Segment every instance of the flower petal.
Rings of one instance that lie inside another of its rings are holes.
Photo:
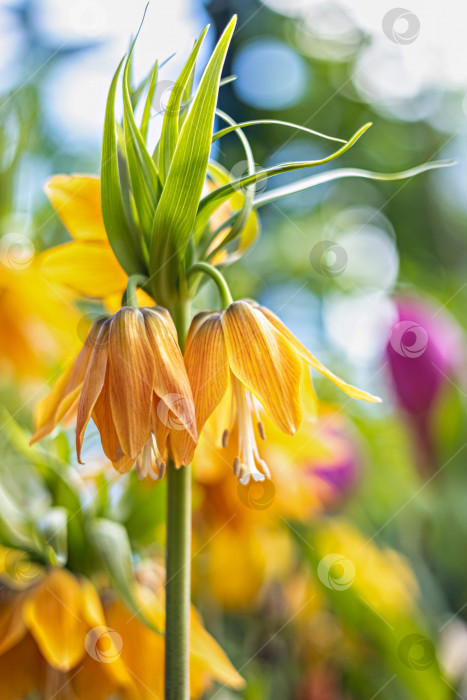
[[[176,467],[187,466],[192,462],[197,442],[193,440],[190,434],[185,430],[171,430],[169,438],[169,443],[170,453]]]
[[[83,657],[85,653],[84,641],[90,626],[83,617],[81,589],[77,579],[68,571],[64,569],[54,569],[44,581],[30,592],[29,597],[23,608],[24,619],[41,652],[49,664],[62,671],[68,671],[75,666]]]
[[[48,249],[38,256],[37,263],[41,272],[48,280],[70,288],[81,295],[99,298],[105,298],[114,294],[121,294],[125,288],[128,281],[128,277],[118,262],[108,242],[104,241],[75,241]]]
[[[76,239],[93,240],[107,240],[101,209],[100,186],[100,181],[98,177],[77,175],[70,176],[66,175],[55,175],[49,179],[45,186],[44,190],[71,236]]]
[[[193,320],[187,338],[185,352],[185,363],[193,394],[196,412],[198,431],[200,433],[206,421],[221,401],[227,390],[229,379],[229,369],[220,313],[209,313],[198,314]]]
[[[80,582],[82,597],[83,615],[94,635],[88,633],[86,639],[86,648],[89,655],[102,661],[101,665],[111,678],[119,685],[132,685],[132,680],[120,657],[121,645],[121,637],[107,627],[104,612],[97,591],[89,580],[81,577]]]
[[[88,423],[97,400],[103,388],[106,373],[108,357],[108,342],[110,326],[111,322],[109,318],[100,328],[88,366],[85,379],[82,387],[78,410],[76,432],[76,446],[78,461],[81,464],[81,448],[85,430]]]
[[[27,633],[27,629],[22,616],[22,608],[25,597],[24,593],[14,593],[8,596],[6,603],[0,606],[0,655],[4,654],[6,651],[16,645]]]
[[[217,681],[225,686],[237,689],[244,687],[245,681],[235,669],[221,647],[203,626],[200,616],[195,609],[191,606],[190,645],[190,669],[193,682],[204,680],[206,676]],[[195,697],[199,694],[192,687],[192,693]],[[202,691],[202,686],[198,689]]]
[[[194,442],[198,439],[192,391],[179,345],[174,337],[172,328],[167,321],[166,317],[156,309],[142,309],[148,341],[151,347],[155,362],[154,391],[163,403],[159,402],[157,408],[157,417],[169,427],[179,431],[186,430]]]
[[[129,457],[136,459],[150,433],[151,423],[151,409],[155,370],[152,350],[146,335],[143,314],[137,309],[124,307],[112,318],[109,341],[110,397],[113,419],[123,453]]]
[[[229,365],[233,373],[259,400],[280,429],[289,434],[293,434],[301,422],[301,411],[299,389],[302,367],[298,354],[288,340],[274,328],[260,311],[245,301],[232,303],[222,316],[222,325],[226,342]]]
[[[156,633],[146,626],[119,601],[115,600],[106,608],[105,612],[108,625],[125,639],[121,651],[122,660],[132,677],[136,688],[135,700],[163,700],[164,696],[164,637]]]
[[[349,384],[337,376],[328,369],[309,351],[279,319],[273,312],[264,307],[257,307],[270,322],[296,349],[308,364],[322,375],[330,380],[350,397],[370,402],[379,403],[381,399],[355,387]]]
[[[33,691],[38,690],[43,686],[44,679],[43,674],[44,662],[32,637],[28,634],[20,643],[0,656],[0,697],[3,700],[17,700],[20,698],[28,697]]]
[[[83,347],[72,364],[58,380],[47,397],[38,403],[35,417],[36,431],[31,440],[32,444],[50,433],[69,411],[78,397],[82,387],[93,348],[101,326],[105,319],[98,319],[94,324]]]
[[[110,379],[109,364],[107,361],[106,374],[103,386],[101,391],[94,406],[93,417],[99,432],[104,453],[110,461],[116,462],[120,444],[113,420],[110,398]]]

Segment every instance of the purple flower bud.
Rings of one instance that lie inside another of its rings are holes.
[[[391,329],[386,350],[392,381],[398,402],[404,409],[415,416],[428,413],[449,375],[460,360],[461,355],[462,339],[459,328],[454,320],[444,312],[419,299],[400,299],[396,301],[398,319]]]

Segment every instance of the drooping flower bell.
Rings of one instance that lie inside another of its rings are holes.
[[[351,397],[378,403],[379,399],[347,383],[332,373],[314,357],[271,311],[251,301],[242,300],[232,303],[225,311],[200,313],[194,318],[188,334],[185,353],[185,361],[194,396],[199,433],[206,421],[221,401],[229,388],[232,393],[232,409],[230,423],[236,421],[238,430],[238,454],[234,462],[234,471],[244,485],[252,478],[258,482],[269,476],[269,470],[259,454],[256,437],[265,438],[264,429],[255,408],[255,397],[262,403],[267,413],[283,432],[293,435],[300,424],[302,415],[299,391],[304,368],[307,364],[329,379]],[[222,438],[223,445],[227,443],[231,425],[226,425]]]
[[[89,420],[93,419],[99,431],[104,452],[119,472],[124,473],[135,463],[140,476],[162,476],[165,469],[165,453],[169,455],[178,467],[191,461],[197,440],[197,433],[192,393],[178,343],[176,329],[168,312],[161,307],[143,308],[123,307],[112,317],[99,319],[93,326],[83,347],[70,368],[64,373],[50,393],[38,406],[36,416],[36,431],[31,442],[39,440],[52,431],[59,422],[76,418],[76,444],[78,459],[81,463],[81,450],[85,430]]]

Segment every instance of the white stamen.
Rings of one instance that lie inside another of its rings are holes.
[[[239,456],[235,459],[234,466],[234,473],[239,479],[240,483],[246,485],[251,478],[255,481],[264,481],[266,477],[270,478],[269,470],[259,455],[257,447],[252,417],[256,414],[259,434],[264,440],[264,427],[259,428],[262,424],[259,420],[253,398],[245,387],[236,378],[232,376],[232,381],[236,402],[238,426],[238,448]],[[257,464],[262,470],[262,472],[258,470]]]

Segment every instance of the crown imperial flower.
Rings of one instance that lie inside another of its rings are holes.
[[[162,476],[165,469],[164,455],[167,451],[177,466],[190,463],[197,440],[197,434],[192,393],[178,344],[176,329],[168,312],[161,307],[141,308],[124,307],[112,317],[99,319],[93,326],[81,351],[71,366],[61,377],[49,395],[38,406],[36,416],[36,431],[32,443],[49,434],[59,422],[76,418],[76,448],[80,463],[84,433],[89,420],[93,419],[99,431],[104,452],[119,472],[127,472],[135,462],[140,477],[149,475]]]
[[[269,471],[264,461],[260,458],[255,435],[265,439],[264,430],[255,408],[255,397],[260,401],[271,418],[284,433],[293,435],[301,423],[301,405],[299,392],[304,366],[308,365],[330,380],[351,397],[377,403],[381,400],[349,384],[335,375],[313,356],[272,312],[252,301],[243,300],[231,303],[224,312],[203,312],[194,318],[187,338],[185,361],[193,392],[199,432],[222,399],[230,386],[238,429],[238,455],[234,462],[234,471],[242,484],[247,484],[250,478],[260,481],[269,476]],[[223,446],[227,444],[230,430],[227,426],[222,436]]]

